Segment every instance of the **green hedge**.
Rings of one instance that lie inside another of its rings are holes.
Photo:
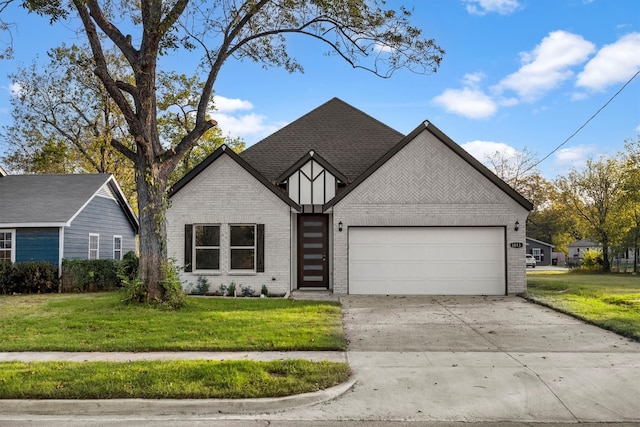
[[[77,260],[63,259],[61,292],[87,292],[110,291],[118,289],[122,286],[122,278],[132,279],[137,276],[138,270],[138,259],[135,253],[131,251],[125,254],[122,261],[110,260],[105,259],[97,260]]]
[[[134,252],[125,253],[122,261],[108,260],[76,260],[64,259],[62,266],[62,276],[59,281],[58,266],[45,262],[22,262],[18,263],[0,262],[0,294],[27,294],[60,292],[91,292],[116,290],[122,286],[121,276],[130,279],[137,277],[138,259]]]
[[[41,261],[37,262],[26,262],[16,263],[0,262],[0,294],[12,294],[16,293],[25,294],[32,294],[57,292],[59,288],[58,271],[58,267],[50,263]]]

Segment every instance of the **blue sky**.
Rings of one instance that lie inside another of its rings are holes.
[[[447,52],[437,74],[419,75],[401,69],[389,79],[381,79],[361,70],[354,70],[338,58],[324,55],[325,46],[305,38],[291,38],[291,51],[302,63],[306,73],[290,74],[280,69],[265,69],[259,64],[231,60],[225,64],[215,87],[217,111],[213,116],[225,134],[243,137],[250,145],[334,97],[340,98],[403,133],[408,133],[427,119],[482,161],[486,152],[527,149],[542,158],[551,152],[582,125],[640,70],[640,0],[424,0],[404,3],[414,7],[413,22]],[[625,140],[637,138],[640,133],[640,79],[639,75],[580,132],[540,165],[543,176],[552,179],[573,167],[580,168],[587,158],[614,154],[623,149]],[[62,43],[82,43],[84,39],[73,32],[73,24],[48,26],[48,21],[13,8],[2,18],[16,24],[12,32],[16,58],[0,61],[0,125],[10,124],[9,105],[12,83],[6,76],[20,65],[27,66],[37,54],[44,61],[48,49]],[[197,60],[192,54],[180,53],[163,59],[163,67],[187,74],[194,73]],[[0,156],[5,147],[0,140]],[[6,42],[6,34],[0,40]]]

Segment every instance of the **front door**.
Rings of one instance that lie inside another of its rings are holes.
[[[298,224],[298,288],[315,287],[328,288],[328,223],[326,215],[299,215]]]

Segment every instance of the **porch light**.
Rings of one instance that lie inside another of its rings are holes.
[[[516,220],[514,228],[514,231],[518,231],[519,229],[519,222]]]
[[[338,228],[339,232],[342,232],[343,228],[343,224],[341,220],[338,224]]]

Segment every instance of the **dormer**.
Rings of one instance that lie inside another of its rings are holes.
[[[322,212],[322,206],[335,197],[338,186],[343,185],[347,182],[347,178],[319,155],[312,150],[281,175],[277,181],[279,185],[285,188],[291,200],[303,207],[303,212]]]

